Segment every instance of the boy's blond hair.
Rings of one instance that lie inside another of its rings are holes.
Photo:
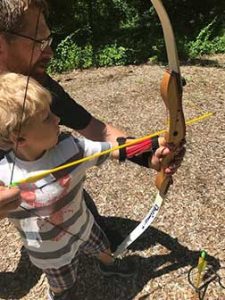
[[[6,150],[10,150],[12,146],[12,143],[10,138],[12,134],[18,134],[20,129],[22,129],[29,124],[30,119],[44,110],[48,108],[51,103],[52,99],[51,94],[44,88],[35,80],[29,77],[29,82],[28,87],[26,92],[27,83],[28,77],[23,75],[14,73],[6,73],[1,75],[0,76],[0,149]],[[27,96],[25,98],[25,91]]]

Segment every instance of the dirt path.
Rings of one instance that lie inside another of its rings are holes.
[[[210,256],[210,260],[216,267],[225,266],[225,123],[225,70],[224,65],[225,55],[218,57],[221,63],[217,67],[201,66],[182,66],[181,71],[187,82],[184,92],[184,103],[186,120],[208,111],[214,113],[214,117],[187,128],[187,153],[183,164],[174,179],[174,184],[157,219],[152,226],[132,247],[127,255],[132,255],[134,260],[138,262],[140,267],[137,276],[131,280],[105,279],[99,275],[92,259],[82,258],[80,267],[75,299],[84,300],[129,300],[133,299],[170,300],[183,300],[198,299],[187,279],[187,272],[196,261],[199,249],[206,249]],[[165,128],[165,109],[159,94],[159,84],[164,69],[158,66],[143,65],[139,66],[117,67],[78,71],[56,77],[68,92],[97,117],[105,121],[109,120],[115,125],[127,131],[130,135],[141,136]],[[104,216],[109,217],[108,222],[125,236],[147,212],[155,195],[154,172],[142,169],[129,163],[118,166],[117,162],[108,162],[100,169],[94,168],[88,173],[86,187],[94,198],[100,211]],[[30,265],[24,251],[21,252],[21,244],[17,233],[6,219],[1,222],[0,245],[0,299],[46,299],[46,281],[43,275]],[[218,284],[212,283],[208,288],[205,299],[210,300],[225,300],[225,292]]]

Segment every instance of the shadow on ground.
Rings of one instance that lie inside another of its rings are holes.
[[[131,279],[120,279],[113,277],[106,279],[99,274],[96,267],[96,263],[93,259],[85,257],[81,257],[79,272],[76,289],[74,291],[75,299],[98,300],[104,299],[111,300],[124,300],[133,299],[143,288],[150,279],[158,277],[183,267],[188,266],[195,266],[200,252],[190,250],[178,243],[178,240],[171,237],[167,234],[151,226],[129,249],[134,251],[139,250],[144,250],[159,244],[163,246],[170,251],[167,255],[154,255],[150,257],[143,257],[136,255],[129,257],[130,262],[138,265],[138,270],[137,275]],[[21,257],[16,270],[13,272],[0,272],[0,298],[5,299],[19,299],[28,294],[31,288],[37,284],[42,272],[31,264],[24,248],[21,248]],[[105,218],[108,227],[118,231],[125,237],[138,223],[136,221],[114,217],[109,218]],[[219,261],[216,258],[208,256],[208,261],[217,271],[220,267]]]

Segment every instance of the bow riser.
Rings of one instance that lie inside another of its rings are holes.
[[[182,106],[182,87],[180,74],[170,70],[166,70],[164,74],[163,78],[161,82],[161,95],[167,109],[169,113],[169,129],[165,136],[166,140],[169,145],[172,145],[176,148],[185,138],[186,131],[185,126],[185,121]],[[156,186],[160,193],[160,195],[164,197],[166,195],[170,185],[172,184],[172,177],[165,174],[164,170],[170,163],[174,158],[175,152],[174,152],[164,158],[161,165],[161,171],[157,174],[156,179]]]
[[[161,95],[167,109],[169,113],[169,132],[166,138],[168,144],[172,144],[175,146],[179,145],[184,138],[186,133],[185,124],[185,120],[183,112],[182,103],[182,88],[181,84],[180,75],[170,70],[166,70],[166,71],[161,82]]]

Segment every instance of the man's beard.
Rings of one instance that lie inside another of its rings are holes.
[[[30,75],[35,79],[40,82],[44,82],[43,81],[46,77],[46,72],[47,66],[50,60],[51,59],[41,59],[43,60],[39,61],[33,65],[32,70],[31,68],[31,73]],[[41,72],[37,71],[41,68],[43,69],[43,72]]]

